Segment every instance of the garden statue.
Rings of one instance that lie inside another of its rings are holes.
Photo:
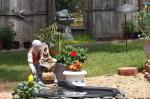
[[[32,45],[33,46],[29,49],[28,54],[28,60],[29,66],[33,75],[34,75],[35,80],[41,85],[44,85],[44,83],[51,83],[49,84],[57,82],[57,80],[55,74],[53,72],[55,65],[55,64],[57,60],[52,58],[49,54],[48,47],[46,44],[42,44],[41,41],[37,40],[33,40]],[[48,81],[49,81],[51,82],[46,82]]]
[[[57,60],[51,57],[49,53],[48,45],[44,44],[42,44],[41,49],[41,55],[39,56],[41,56],[39,61],[40,67],[41,65],[42,79],[44,81],[50,81],[52,83],[57,82],[56,76],[53,71],[55,67],[55,65],[57,61]]]

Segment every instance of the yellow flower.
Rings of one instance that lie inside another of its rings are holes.
[[[33,80],[33,75],[29,75],[28,80],[28,82],[32,83],[34,79]]]

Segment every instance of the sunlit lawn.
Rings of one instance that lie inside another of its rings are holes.
[[[96,76],[104,74],[108,74],[117,73],[117,68],[127,66],[134,66],[139,68],[139,69],[144,67],[144,64],[146,60],[146,57],[143,50],[142,43],[137,41],[128,44],[127,53],[126,50],[125,43],[108,44],[104,44],[95,46],[90,46],[88,53],[88,60],[85,65],[85,69],[87,70],[88,74],[88,76]]]
[[[84,65],[84,69],[87,70],[88,74],[88,76],[98,76],[104,74],[108,74],[117,73],[117,69],[118,67],[129,66],[135,66],[139,68],[141,68],[143,67],[146,60],[146,58],[143,51],[142,43],[138,42],[134,42],[132,43],[128,43],[128,50],[126,53],[125,48],[125,43],[119,43],[107,44],[103,44],[91,46],[88,47],[88,51],[87,53],[88,59],[85,63]],[[22,51],[24,52],[0,52],[0,81],[16,81],[25,80],[29,74],[29,70],[27,62],[27,51]]]

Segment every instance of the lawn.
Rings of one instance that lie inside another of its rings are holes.
[[[128,43],[128,52],[125,51],[125,43],[118,43],[106,44],[102,44],[90,46],[88,46],[88,50],[87,54],[88,58],[88,61],[86,61],[83,68],[86,70],[87,70],[88,74],[87,76],[97,76],[105,74],[110,74],[117,73],[117,69],[118,67],[127,66],[135,66],[139,68],[141,68],[143,67],[146,60],[146,57],[145,57],[142,45],[142,43],[138,41],[136,41],[134,42]],[[23,51],[21,52],[0,52],[0,81],[18,81],[25,80],[29,74],[29,70],[27,62],[27,51]]]
[[[125,43],[121,43],[107,44],[103,44],[95,46],[91,46],[89,47],[88,56],[88,60],[85,64],[85,67],[84,67],[87,71],[88,72],[88,76],[96,76],[106,74],[112,74],[117,73],[117,68],[125,66],[134,66],[139,68],[139,69],[144,67],[144,64],[146,60],[146,57],[144,53],[142,45],[144,43],[138,41],[132,42],[128,43],[127,53],[126,50]]]

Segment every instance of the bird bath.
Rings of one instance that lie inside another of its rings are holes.
[[[71,18],[68,13],[68,10],[63,10],[56,12],[57,22],[63,26],[63,30],[65,34],[65,39],[68,40],[73,40],[73,38],[71,30],[71,23],[73,23],[74,22],[76,18]]]

